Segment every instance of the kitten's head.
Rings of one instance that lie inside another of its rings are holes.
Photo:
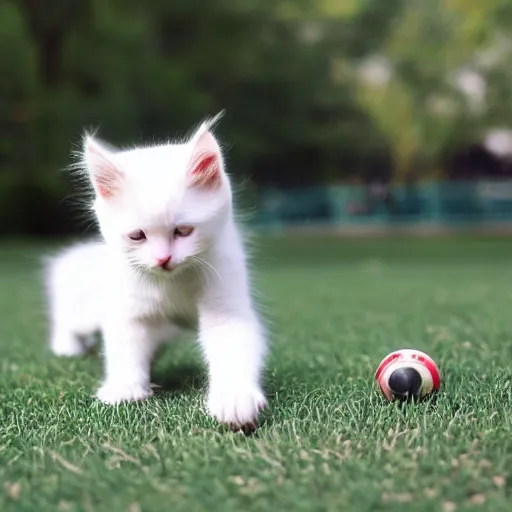
[[[141,271],[148,271],[162,275],[171,275],[176,268],[201,256],[211,247],[231,212],[231,191],[228,178],[224,171],[221,149],[211,131],[214,120],[204,122],[190,139],[183,143],[141,148],[125,151],[113,151],[89,136],[85,139],[83,156],[86,169],[95,192],[94,210],[103,236],[107,243],[122,251],[132,266]]]

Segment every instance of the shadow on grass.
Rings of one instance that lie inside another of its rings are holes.
[[[196,392],[206,389],[206,375],[201,367],[197,365],[186,365],[184,366],[175,366],[165,369],[160,368],[153,373],[152,381],[160,387],[161,392],[181,393]]]

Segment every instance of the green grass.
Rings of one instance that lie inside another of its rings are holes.
[[[37,264],[41,245],[4,244],[0,251],[0,510],[208,511],[435,510],[510,510],[512,480],[512,241],[505,239],[368,240],[298,239],[261,241],[256,264],[258,285],[272,324],[272,347],[266,385],[271,401],[258,434],[248,438],[224,430],[202,412],[204,369],[193,343],[167,347],[154,369],[154,381],[164,386],[162,394],[144,403],[107,408],[91,398],[102,372],[98,355],[70,360],[56,359],[47,350],[44,306]],[[373,376],[380,359],[393,349],[412,346],[426,351],[439,362],[444,382],[436,403],[405,407],[384,403],[374,385]]]

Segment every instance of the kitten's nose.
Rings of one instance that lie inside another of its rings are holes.
[[[171,256],[167,256],[167,257],[158,258],[157,261],[158,265],[162,268],[166,270],[170,269],[169,268],[168,266],[171,260]]]

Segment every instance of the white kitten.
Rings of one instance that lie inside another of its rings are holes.
[[[220,147],[211,132],[213,120],[204,123],[186,143],[164,145],[117,152],[88,137],[84,141],[83,164],[95,192],[93,207],[104,241],[79,245],[66,250],[49,262],[47,279],[49,295],[51,330],[51,348],[57,355],[70,356],[84,353],[83,338],[97,331],[102,333],[105,351],[105,379],[96,396],[106,404],[148,398],[152,393],[150,385],[150,363],[158,345],[178,333],[180,324],[191,324],[197,327],[200,342],[209,370],[208,410],[217,419],[236,428],[256,425],[258,413],[267,403],[260,386],[260,375],[266,351],[265,336],[251,300],[244,247],[233,215],[231,186],[225,171]]]

